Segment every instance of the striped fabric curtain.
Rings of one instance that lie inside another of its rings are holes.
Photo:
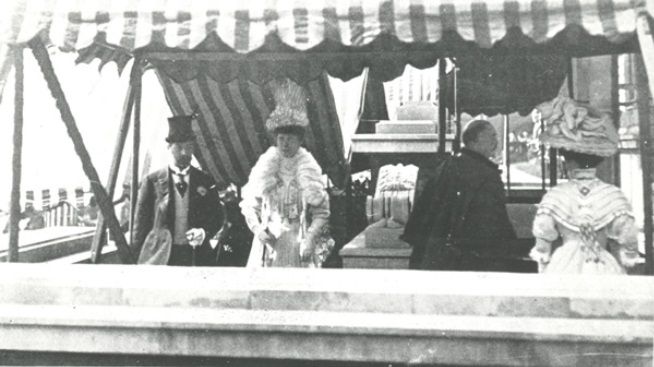
[[[251,168],[262,153],[273,143],[265,128],[265,121],[275,106],[269,84],[259,85],[245,79],[236,79],[226,83],[217,82],[207,75],[202,75],[187,81],[177,82],[162,73],[158,74],[168,102],[174,114],[189,114],[195,110],[199,111],[199,117],[193,125],[197,144],[197,157],[200,164],[211,173],[219,184],[224,185],[231,183],[242,185],[246,183]],[[308,92],[309,100],[307,108],[310,125],[305,138],[305,146],[314,156],[333,182],[343,182],[345,161],[341,130],[331,91],[327,77],[325,76],[302,85]]]

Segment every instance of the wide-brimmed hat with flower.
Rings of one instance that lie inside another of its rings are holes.
[[[272,132],[278,129],[284,127],[296,126],[304,128],[308,126],[309,122],[306,109],[307,99],[306,94],[303,88],[289,79],[271,81],[271,86],[276,105],[275,109],[271,112],[266,122],[266,129]]]
[[[604,113],[589,105],[585,105],[577,102],[568,97],[560,96],[535,108],[534,120],[541,120],[545,125],[544,132],[539,135],[541,143],[553,148],[605,157],[611,156],[617,152],[619,140],[619,136],[611,118],[608,113]]]

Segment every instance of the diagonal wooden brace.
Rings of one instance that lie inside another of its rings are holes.
[[[122,232],[114,211],[112,201],[102,185],[96,170],[92,162],[74,118],[52,65],[48,52],[41,39],[37,36],[28,43],[43,73],[49,89],[55,100],[63,121],[66,126],[68,134],[73,142],[75,150],[81,161],[84,172],[89,180],[93,192],[110,231],[115,239],[119,257],[124,264],[134,264],[134,260],[129,247]]]
[[[117,139],[115,144],[113,156],[108,179],[106,184],[109,198],[113,198],[120,165],[124,147],[129,129],[129,126],[134,103],[134,89],[131,82],[130,82],[123,110],[122,118]],[[91,248],[91,259],[92,263],[96,264],[101,262],[102,247],[105,241],[106,223],[104,216],[99,215],[97,224]],[[135,64],[133,67],[136,68]]]

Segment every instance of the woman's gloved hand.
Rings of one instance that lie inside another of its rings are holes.
[[[639,255],[637,251],[629,250],[625,249],[621,249],[619,254],[620,256],[620,261],[622,265],[626,268],[631,268],[635,266],[638,262],[639,260]]]
[[[314,236],[312,235],[306,235],[302,240],[300,244],[300,257],[302,262],[306,262],[313,261],[314,251],[315,251]]]
[[[272,245],[276,242],[276,238],[272,235],[268,229],[269,228],[265,228],[263,229],[258,231],[257,236],[260,242],[264,243],[265,244]]]

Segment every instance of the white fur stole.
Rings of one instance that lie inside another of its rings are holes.
[[[271,194],[275,188],[282,184],[279,175],[282,163],[291,165],[295,167],[295,176],[301,191],[303,200],[310,205],[316,206],[320,205],[325,198],[326,194],[322,180],[322,171],[319,165],[312,155],[305,149],[300,147],[297,153],[294,157],[285,159],[275,146],[270,146],[268,150],[261,155],[250,173],[248,182],[243,188],[242,194],[244,200],[251,200],[255,198],[264,198]]]

